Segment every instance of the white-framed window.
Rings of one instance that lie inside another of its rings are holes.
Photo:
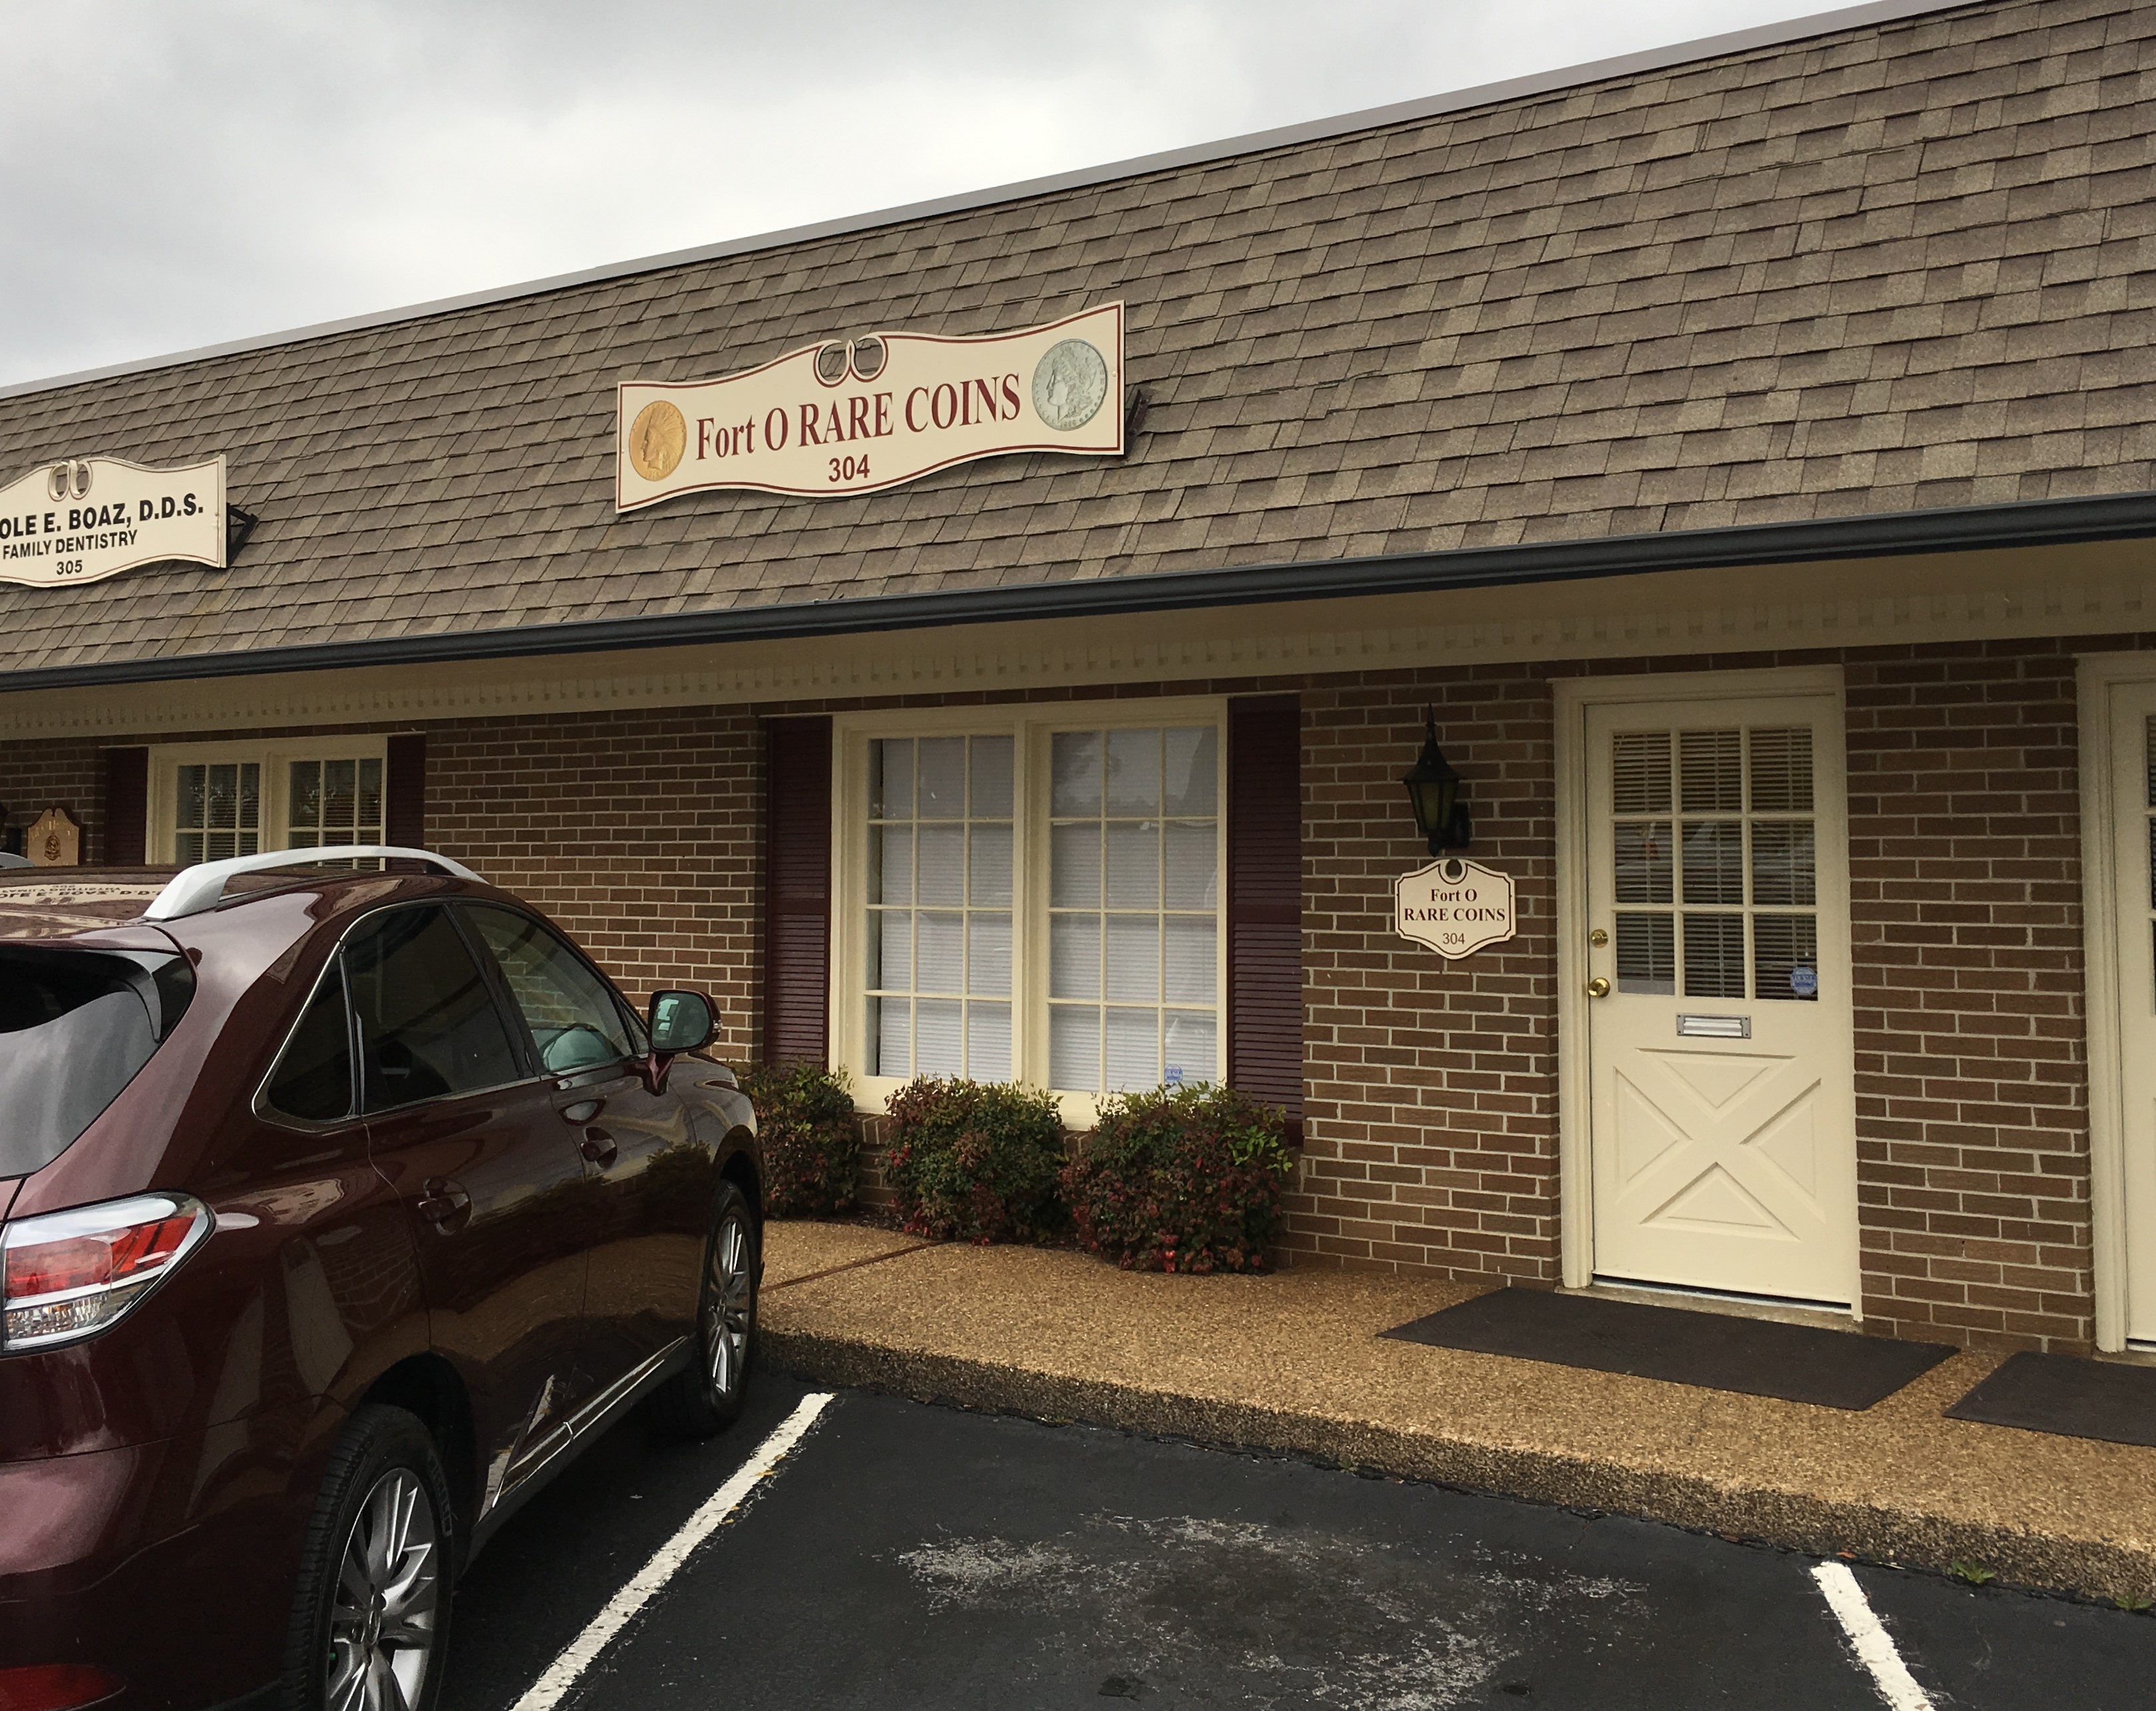
[[[385,737],[366,735],[267,742],[159,746],[150,751],[148,858],[154,862],[186,864],[282,849],[382,842],[386,808],[387,764]]]
[[[915,1074],[1019,1081],[1055,1090],[1074,1121],[1086,1121],[1105,1093],[1220,1080],[1224,1071],[1224,701],[1210,698],[948,709],[843,716],[835,722],[832,1023],[834,1056],[852,1071],[863,1106],[872,1109]]]

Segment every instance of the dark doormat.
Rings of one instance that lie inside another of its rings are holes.
[[[2016,1353],[1945,1411],[1947,1417],[2052,1434],[2156,1447],[2156,1369],[2092,1360],[2073,1355]]]
[[[1954,1353],[1951,1348],[1717,1313],[1507,1287],[1381,1333],[1387,1338],[1851,1410],[1867,1409]]]

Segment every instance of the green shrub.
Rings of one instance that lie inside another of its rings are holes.
[[[1064,1222],[1056,1198],[1057,1177],[1064,1159],[1064,1133],[1058,1105],[1051,1095],[1014,1086],[921,1077],[900,1090],[890,1100],[885,1174],[907,1231],[919,1235],[982,1242],[1034,1240],[1057,1231]]]
[[[741,1087],[756,1106],[765,1169],[765,1211],[781,1217],[826,1215],[846,1212],[854,1206],[859,1170],[861,1135],[845,1071],[805,1062],[783,1066],[748,1066],[736,1069]]]
[[[1285,1143],[1282,1113],[1224,1087],[1182,1087],[1118,1096],[1103,1103],[1096,1128],[1080,1140],[1062,1175],[1062,1189],[1082,1243],[1131,1268],[1191,1272],[1262,1271],[1281,1220],[1283,1196],[1295,1165]]]

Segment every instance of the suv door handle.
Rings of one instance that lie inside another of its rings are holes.
[[[579,1101],[558,1107],[559,1115],[567,1122],[574,1124],[583,1124],[589,1122],[600,1112],[603,1102],[596,1098]]]
[[[611,1165],[619,1155],[619,1145],[605,1131],[594,1128],[587,1130],[579,1148],[583,1158],[603,1169]]]
[[[449,1179],[432,1178],[423,1185],[423,1195],[414,1206],[419,1215],[447,1231],[460,1225],[470,1206],[470,1195],[461,1185]]]

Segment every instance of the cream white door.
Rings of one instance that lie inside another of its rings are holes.
[[[2112,691],[2113,776],[2112,791],[2118,933],[2118,1014],[2125,1231],[2126,1338],[2136,1341],[2156,1341],[2156,872],[2152,871],[2152,849],[2156,849],[2156,684],[2121,685]]]
[[[1725,700],[1590,704],[1584,709],[1588,859],[1587,954],[1594,1271],[1604,1277],[1848,1306],[1856,1299],[1857,1238],[1843,737],[1838,697],[1815,694]]]

